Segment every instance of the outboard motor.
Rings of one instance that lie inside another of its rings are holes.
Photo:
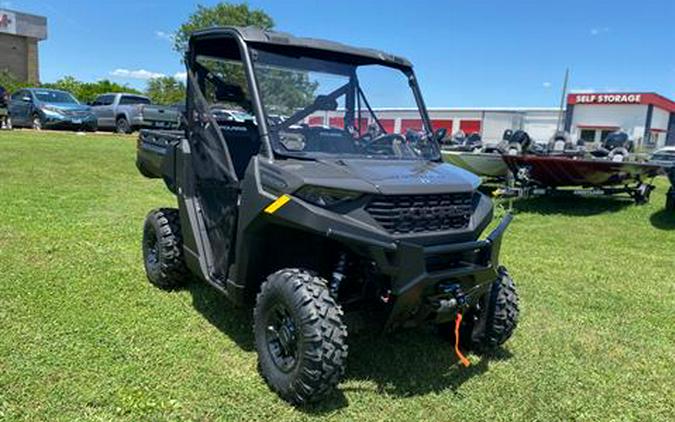
[[[468,136],[461,130],[454,134],[452,138],[453,150],[457,151],[461,151],[472,152],[478,151],[483,147],[481,136],[477,133],[473,133]]]
[[[566,132],[556,132],[550,140],[548,147],[548,152],[556,154],[562,154],[569,151],[576,151],[577,147],[572,140],[571,136]]]
[[[481,149],[483,145],[482,143],[482,139],[480,135],[480,134],[474,132],[466,138],[465,143],[465,145],[473,151],[476,151]]]
[[[517,130],[512,133],[508,142],[506,153],[509,155],[516,155],[529,152],[532,142],[532,141],[528,133],[522,130]]]
[[[503,133],[502,140],[507,142],[508,143],[510,141],[513,134],[513,130],[509,129],[506,129]]]
[[[608,134],[601,146],[590,153],[595,157],[602,158],[606,157],[610,160],[619,162],[623,161],[627,158],[634,147],[632,142],[629,139],[627,133],[620,131],[616,131]]]

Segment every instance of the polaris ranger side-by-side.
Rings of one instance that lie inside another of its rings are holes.
[[[515,286],[499,262],[500,240],[511,219],[508,215],[486,238],[479,237],[494,216],[491,200],[478,191],[479,177],[442,162],[437,141],[444,135],[442,129],[434,133],[410,62],[383,52],[251,28],[223,27],[193,33],[185,60],[188,72],[185,131],[143,131],[139,137],[137,165],[143,176],[161,178],[178,199],[178,207],[153,210],[146,219],[143,236],[144,265],[150,282],[162,288],[177,288],[193,274],[219,290],[235,303],[253,306],[255,343],[262,377],[283,399],[298,404],[316,400],[334,388],[344,372],[347,354],[344,313],[365,314],[381,323],[386,330],[428,323],[452,330],[477,352],[490,352],[508,339],[517,325],[518,307]],[[400,135],[402,123],[382,120],[372,107],[407,106],[412,129]],[[215,105],[249,113],[255,120],[217,122],[210,110]]]

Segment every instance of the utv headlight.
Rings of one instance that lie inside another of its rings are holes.
[[[306,185],[296,191],[293,195],[310,203],[324,207],[333,205],[342,202],[355,199],[362,195],[360,194],[362,193],[350,191],[316,186]]]

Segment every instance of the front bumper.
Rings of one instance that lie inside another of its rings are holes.
[[[450,320],[458,311],[476,304],[498,277],[499,255],[503,234],[512,220],[511,214],[505,216],[497,227],[483,240],[427,246],[403,242],[384,243],[355,238],[345,233],[331,232],[330,236],[351,243],[361,243],[367,246],[380,271],[391,277],[391,298],[389,302],[390,310],[386,325],[387,329],[408,325],[415,325],[430,319],[436,322],[444,322]],[[444,299],[453,299],[456,307],[439,310],[438,303]],[[452,286],[452,294],[443,288]]]
[[[93,130],[97,128],[97,120],[96,116],[92,114],[81,116],[73,116],[53,114],[43,114],[43,127],[51,129],[73,129],[88,128]]]

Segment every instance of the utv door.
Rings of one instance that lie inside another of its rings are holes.
[[[195,202],[195,221],[191,221],[192,231],[199,249],[200,260],[205,264],[209,281],[224,285],[227,280],[228,271],[232,256],[237,217],[237,204],[239,193],[239,183],[233,167],[228,148],[220,129],[211,112],[209,104],[204,95],[197,76],[188,69],[188,97],[187,101],[188,127],[188,140],[190,148],[192,175],[192,192],[189,188],[183,193],[186,199]]]

